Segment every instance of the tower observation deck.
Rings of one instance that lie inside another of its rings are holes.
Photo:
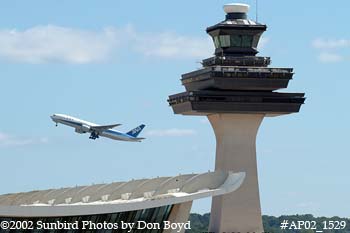
[[[203,68],[182,75],[181,81],[187,91],[169,96],[168,101],[175,114],[192,115],[202,115],[207,116],[213,128],[216,138],[216,155],[215,170],[229,170],[246,172],[246,178],[240,189],[232,194],[227,194],[213,198],[211,211],[210,232],[263,232],[259,195],[256,156],[256,137],[258,129],[264,117],[275,116],[299,112],[301,106],[305,100],[304,93],[281,93],[276,91],[287,87],[294,74],[292,68],[275,68],[269,67],[271,61],[269,57],[256,56],[258,52],[257,47],[262,34],[267,29],[266,25],[255,22],[247,18],[249,5],[243,4],[228,4],[223,7],[226,14],[225,20],[206,29],[207,33],[212,37],[215,47],[215,55],[202,61]]]

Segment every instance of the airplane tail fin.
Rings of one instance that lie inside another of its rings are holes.
[[[137,137],[144,128],[145,126],[146,125],[142,124],[141,125],[133,129],[126,133],[127,134],[133,137]]]

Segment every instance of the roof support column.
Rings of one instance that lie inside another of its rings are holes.
[[[192,201],[188,201],[188,202],[181,203],[179,204],[175,204],[172,209],[169,217],[168,220],[171,223],[184,223],[184,224],[188,221],[192,205]],[[182,228],[181,230],[177,229],[169,229],[163,230],[163,233],[184,233],[186,229]]]

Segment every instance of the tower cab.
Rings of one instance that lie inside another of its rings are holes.
[[[249,19],[247,19],[247,13],[249,9],[249,5],[243,4],[228,4],[224,6],[224,10],[226,13],[226,19],[223,21],[213,26],[207,28],[206,31],[212,38],[215,46],[215,55],[219,56],[232,55],[238,56],[249,55],[255,55],[258,53],[257,48],[260,38],[263,32],[266,31],[266,25],[260,24]]]

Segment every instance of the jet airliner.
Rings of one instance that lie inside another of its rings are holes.
[[[113,129],[114,128],[122,124],[100,125],[83,120],[70,116],[62,114],[52,114],[51,119],[56,123],[56,127],[60,123],[75,128],[75,132],[80,134],[87,133],[91,133],[89,138],[95,140],[100,136],[105,137],[116,140],[126,141],[139,142],[146,138],[137,137],[146,125],[142,124],[126,133],[123,133]]]

